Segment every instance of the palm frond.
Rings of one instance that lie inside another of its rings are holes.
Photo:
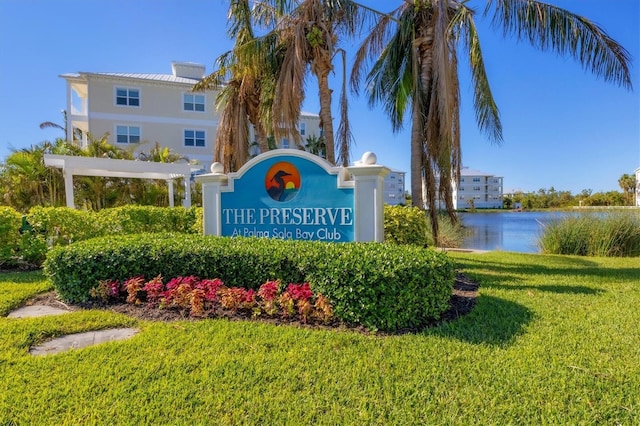
[[[628,89],[632,88],[630,72],[630,55],[628,51],[609,36],[604,29],[585,18],[558,7],[533,0],[488,0],[485,15],[489,13],[491,8],[495,8],[491,23],[496,27],[501,27],[505,35],[513,34],[520,40],[528,40],[533,46],[542,50],[552,50],[562,55],[569,55],[575,59],[587,70],[607,81],[613,82]]]
[[[493,141],[499,143],[503,140],[502,129],[498,108],[493,96],[486,72],[478,35],[473,16],[473,12],[465,6],[461,5],[453,19],[452,24],[454,33],[460,34],[464,45],[464,50],[468,55],[468,61],[471,69],[471,73],[474,90],[474,106],[476,121],[480,129]]]

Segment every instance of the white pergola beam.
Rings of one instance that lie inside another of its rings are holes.
[[[186,164],[165,163],[104,158],[70,156],[45,154],[44,159],[45,166],[61,168],[65,179],[65,191],[67,206],[75,209],[73,190],[73,175],[127,178],[167,180],[169,188],[170,206],[173,206],[173,179],[183,178],[185,183],[185,198],[183,202],[183,207],[190,207],[191,203],[190,188],[189,183],[192,170],[198,170]]]

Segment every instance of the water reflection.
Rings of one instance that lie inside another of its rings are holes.
[[[515,212],[507,211],[494,213],[460,213],[460,217],[468,232],[463,242],[462,248],[485,250],[498,250],[531,253],[538,253],[537,239],[542,230],[544,223],[560,218],[567,213],[555,212]]]

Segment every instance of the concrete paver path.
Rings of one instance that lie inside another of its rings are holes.
[[[72,349],[76,349],[111,341],[121,340],[129,338],[137,334],[140,330],[129,328],[120,328],[116,329],[112,329],[72,334],[53,339],[42,344],[31,348],[30,355],[43,355],[54,354]]]
[[[29,306],[25,306],[13,311],[8,314],[8,318],[22,318],[39,317],[44,316],[66,314],[71,312],[71,311],[59,308],[43,305],[31,305]]]
[[[116,329],[111,329],[72,334],[53,339],[43,343],[30,349],[30,354],[35,356],[53,354],[68,350],[81,348],[106,342],[126,339],[131,337],[138,333],[139,329],[127,328],[118,328]],[[27,318],[67,314],[73,311],[45,305],[35,304],[24,306],[11,312],[6,316],[9,318]]]

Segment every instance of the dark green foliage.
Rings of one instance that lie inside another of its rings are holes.
[[[11,259],[16,261],[21,260],[38,266],[44,261],[48,248],[62,246],[75,242],[102,236],[141,233],[165,232],[202,233],[202,208],[197,207],[185,208],[172,208],[129,205],[115,208],[103,209],[97,212],[59,207],[33,207],[26,218],[31,229],[20,236],[20,214],[9,207],[3,207],[0,214],[0,265],[7,262]]]
[[[13,264],[15,256],[19,247],[20,235],[19,231],[21,226],[21,215],[13,209],[8,207],[0,206],[0,265],[9,264]]]
[[[284,283],[296,283],[309,282],[313,291],[328,297],[334,309],[336,317],[347,322],[361,324],[371,329],[390,330],[421,326],[438,317],[447,309],[452,290],[454,271],[453,262],[443,253],[412,246],[391,246],[373,243],[347,243],[343,244],[262,239],[229,238],[180,234],[157,233],[99,238],[53,249],[49,254],[45,263],[45,271],[64,301],[79,302],[88,299],[90,290],[101,280],[122,280],[141,275],[148,279],[160,275],[166,279],[182,276],[193,275],[203,278],[220,278],[226,285],[256,289],[268,280],[280,280]]]

